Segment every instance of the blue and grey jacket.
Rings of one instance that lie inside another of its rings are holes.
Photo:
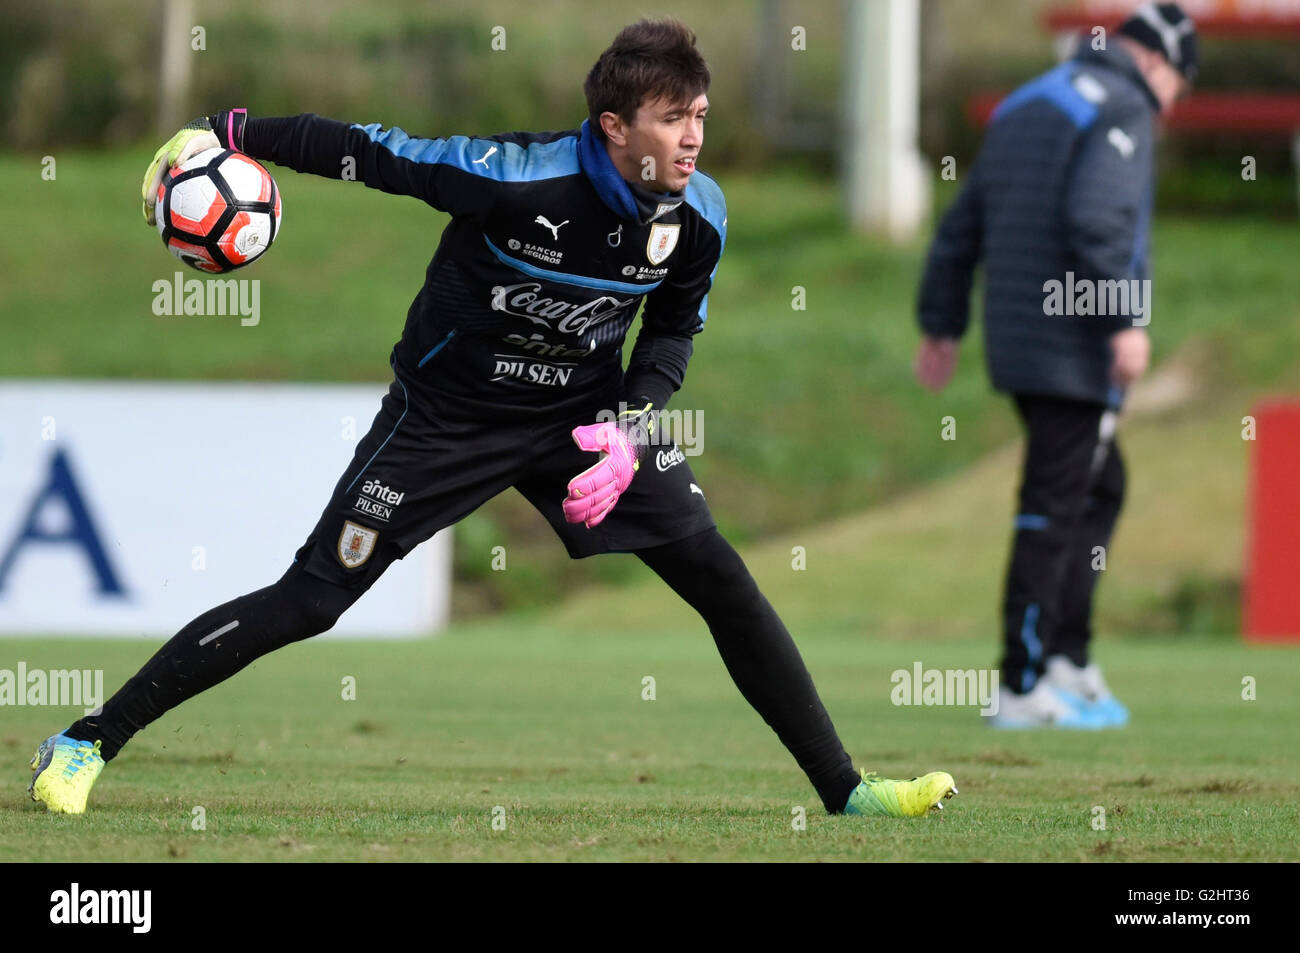
[[[586,121],[575,131],[416,139],[397,128],[343,123],[306,114],[293,117],[246,120],[239,145],[249,155],[300,171],[335,178],[352,178],[385,192],[413,196],[450,215],[393,355],[399,372],[478,411],[555,413],[590,403],[593,395],[615,392],[630,399],[648,399],[661,407],[682,383],[696,334],[704,328],[709,290],[725,243],[726,212],[723,194],[715,182],[697,170],[683,192],[658,194],[623,179]],[[623,379],[622,350],[627,333],[643,300],[642,324]]]
[[[999,104],[962,189],[944,216],[931,245],[919,294],[919,323],[925,334],[958,338],[966,332],[973,271],[981,259],[985,268],[984,327],[987,360],[995,389],[1116,404],[1123,398],[1110,386],[1108,338],[1117,330],[1150,321],[1148,240],[1155,175],[1154,144],[1158,103],[1128,53],[1118,47],[1097,51],[1089,49],[1016,90]]]

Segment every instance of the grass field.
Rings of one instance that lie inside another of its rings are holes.
[[[990,400],[978,332],[969,334],[957,379],[941,398],[925,393],[912,380],[915,296],[925,244],[897,248],[852,234],[845,225],[841,196],[832,181],[781,172],[722,176],[729,212],[728,244],[685,386],[672,406],[704,409],[704,454],[696,462],[733,534],[750,538],[879,503],[921,480],[955,472],[1015,435],[1014,417],[1001,402]],[[5,330],[0,376],[162,379],[387,380],[390,352],[447,217],[419,202],[275,167],[285,196],[284,231],[265,260],[238,274],[261,281],[261,322],[243,329],[235,319],[155,317],[153,282],[181,268],[139,218],[139,178],[151,150],[121,152],[60,155],[56,182],[41,182],[39,157],[0,155],[0,182],[10,214],[26,224],[21,240],[0,241],[0,324]],[[1214,378],[1237,388],[1300,387],[1300,359],[1288,345],[1300,323],[1300,276],[1288,251],[1293,223],[1251,219],[1205,220],[1161,217],[1154,239],[1158,299],[1151,327],[1157,358],[1167,357],[1192,338],[1205,339],[1215,355]],[[917,437],[948,413],[963,422],[961,439],[944,447]],[[804,288],[806,311],[792,308],[793,288]],[[945,202],[952,183],[939,183]]]
[[[1009,404],[988,394],[978,328],[968,336],[957,378],[941,397],[925,393],[911,379],[915,298],[924,246],[893,247],[849,233],[835,184],[793,172],[721,175],[729,206],[729,242],[687,381],[672,407],[702,410],[704,454],[691,460],[726,534],[741,543],[859,512],[930,480],[958,472],[1017,434]],[[234,319],[155,317],[152,283],[180,268],[138,216],[138,182],[153,146],[115,152],[59,154],[57,180],[41,181],[39,156],[0,155],[0,181],[9,213],[26,224],[20,238],[0,241],[1,376],[167,379],[379,380],[387,373],[387,358],[446,218],[423,204],[347,184],[275,169],[285,196],[285,230],[266,260],[239,274],[261,281],[261,322],[245,329]],[[1151,329],[1158,363],[1192,344],[1204,354],[1194,385],[1202,417],[1243,408],[1259,392],[1300,389],[1300,360],[1291,344],[1300,325],[1300,271],[1293,267],[1291,222],[1236,218],[1207,220],[1161,216],[1154,235],[1157,305]],[[550,528],[521,498],[507,493],[462,522],[457,536],[456,615],[549,604],[555,591],[590,581],[628,578],[616,560],[579,570],[556,558]],[[493,573],[484,554],[506,537],[519,571]],[[950,414],[959,422],[959,440],[939,441],[939,419]],[[806,311],[791,308],[796,286],[806,291]],[[937,182],[941,208],[954,184]]]
[[[1240,423],[1261,393],[1299,389],[1300,282],[1287,221],[1159,219],[1155,236],[1157,373],[1179,372],[1183,396],[1124,424],[1130,495],[1101,588],[1099,659],[1135,719],[1127,730],[1097,734],[998,734],[969,709],[893,707],[888,698],[894,669],[993,666],[996,607],[1012,513],[1015,422],[1005,402],[989,397],[977,333],[970,336],[954,386],[937,398],[910,381],[914,298],[923,246],[893,248],[848,234],[833,184],[781,173],[726,176],[730,241],[687,383],[673,406],[706,410],[705,453],[691,462],[719,520],[794,633],[840,731],[860,766],[894,776],[946,768],[962,790],[943,815],[908,823],[825,817],[795,764],[731,684],[701,623],[630,556],[568,564],[542,520],[508,494],[458,526],[458,595],[493,588],[468,609],[516,608],[459,624],[438,639],[389,645],[316,640],[281,651],[150,727],[107,769],[84,818],[45,817],[26,799],[27,761],[37,741],[74,719],[72,711],[6,706],[0,728],[0,860],[654,859],[919,860],[1300,860],[1300,651],[1246,647],[1237,640],[1248,447]],[[39,157],[0,155],[0,183],[23,237],[0,242],[0,374],[6,377],[377,380],[445,218],[418,203],[277,170],[285,196],[285,231],[267,260],[244,274],[262,281],[260,325],[152,316],[152,282],[178,269],[135,216],[145,150],[60,155],[56,182],[39,180]],[[0,668],[103,668],[109,692],[137,670],[156,642],[2,639]],[[504,538],[511,550],[509,573],[488,573],[484,553]],[[957,418],[958,440],[940,439],[942,416]],[[795,806],[808,809],[807,831],[790,827]],[[640,700],[644,676],[656,678],[657,699]],[[341,699],[344,677],[357,678],[357,700]],[[807,290],[807,311],[791,309],[794,287]],[[1244,677],[1257,679],[1257,700],[1241,699]],[[206,810],[206,831],[190,829],[194,807]],[[1094,807],[1105,808],[1106,830],[1094,830]],[[504,808],[505,830],[492,829],[493,808]],[[792,568],[794,547],[803,547],[806,570]]]
[[[517,612],[416,643],[307,642],[267,657],[233,680],[175,710],[140,736],[106,769],[84,818],[45,816],[25,798],[29,748],[76,716],[68,710],[8,708],[0,734],[5,796],[0,797],[0,860],[860,860],[1300,860],[1300,652],[1245,646],[1221,622],[1199,634],[1173,611],[1187,578],[1229,579],[1240,559],[1243,452],[1229,405],[1217,415],[1139,421],[1124,434],[1134,471],[1133,496],[1102,585],[1099,658],[1134,717],[1130,728],[1106,733],[1001,734],[985,726],[973,708],[894,707],[889,674],[899,668],[984,668],[995,663],[992,622],[1011,512],[1007,452],[881,508],[746,548],[746,560],[793,632],[841,734],[858,765],[889,776],[948,769],[962,790],[941,816],[905,822],[826,817],[793,761],[733,687],[702,624],[637,565],[629,585],[591,588],[543,612]],[[0,668],[103,668],[109,692],[134,672],[156,642],[0,639]],[[806,547],[807,570],[790,568],[794,545]],[[796,806],[807,808],[807,831],[791,829]],[[206,809],[206,831],[189,827],[196,805]],[[1244,677],[1257,680],[1257,700],[1242,700]],[[341,699],[346,676],[356,678],[356,701]],[[646,675],[655,678],[656,700],[640,698]],[[505,831],[491,828],[495,807],[504,808]],[[1093,829],[1095,807],[1105,809],[1106,830]]]
[[[1115,733],[1007,734],[984,727],[974,709],[892,707],[889,672],[912,665],[987,666],[987,648],[972,642],[935,641],[918,648],[843,629],[812,631],[801,640],[806,659],[855,761],[891,777],[942,768],[954,774],[961,792],[941,815],[910,821],[827,817],[788,755],[734,690],[704,630],[589,632],[519,621],[463,628],[436,642],[397,645],[322,644],[290,648],[156,723],[106,769],[84,817],[46,816],[25,798],[22,764],[37,740],[62,723],[52,710],[19,709],[5,718],[5,796],[0,803],[0,861],[170,860],[995,860],[1250,861],[1300,859],[1296,727],[1300,722],[1300,679],[1293,653],[1198,639],[1171,647],[1137,639],[1107,648],[1113,684],[1133,709],[1134,725]],[[145,646],[76,644],[77,664],[106,667],[109,682],[128,675]],[[65,664],[73,645],[5,642],[35,665]],[[1240,699],[1240,676],[1253,673],[1259,678],[1259,700]],[[340,682],[348,674],[357,678],[357,700],[341,701]],[[644,675],[656,678],[656,700],[640,700]],[[807,808],[807,831],[791,829],[795,806]],[[206,810],[206,831],[190,829],[195,806]],[[1094,807],[1105,808],[1106,830],[1093,829]],[[496,807],[504,808],[505,831],[491,827]]]

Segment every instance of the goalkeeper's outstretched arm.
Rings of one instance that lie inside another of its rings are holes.
[[[506,174],[507,152],[504,143],[488,138],[453,137],[426,139],[409,137],[401,128],[351,124],[306,113],[291,117],[251,118],[244,109],[224,111],[193,121],[157,153],[145,183],[145,200],[148,207],[150,179],[159,179],[166,168],[180,163],[197,151],[218,145],[298,171],[341,180],[355,180],[389,193],[416,197],[436,208],[457,216],[483,216],[492,208]],[[146,219],[153,211],[146,206]]]

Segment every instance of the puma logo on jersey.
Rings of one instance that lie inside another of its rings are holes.
[[[487,153],[478,159],[473,160],[472,164],[482,163],[486,170],[487,166],[487,160],[498,151],[497,146],[492,146]]]
[[[539,215],[535,218],[534,223],[542,225],[551,231],[555,240],[558,241],[558,232],[560,228],[569,223],[570,220],[565,220],[557,225],[552,225],[544,215]]]

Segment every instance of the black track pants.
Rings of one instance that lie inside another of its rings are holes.
[[[1029,691],[1041,675],[1046,657],[1060,653],[1081,666],[1088,661],[1093,596],[1124,496],[1125,468],[1114,434],[1115,414],[1105,406],[1058,398],[1016,395],[1015,402],[1028,438],[1003,606],[1005,644],[1000,677],[1014,691]]]

